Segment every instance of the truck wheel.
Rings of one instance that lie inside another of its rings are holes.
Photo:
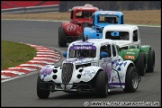
[[[147,68],[148,66],[147,71],[148,72],[153,72],[154,71],[155,61],[155,51],[152,49],[149,50],[148,59],[148,63]]]
[[[135,92],[137,90],[139,83],[139,78],[138,73],[136,67],[131,66],[131,67],[128,68],[126,73],[125,86],[124,91],[127,92]]]
[[[140,52],[138,57],[136,61],[135,60],[135,65],[138,71],[141,76],[144,76],[146,71],[146,65],[145,67],[146,63],[145,60],[146,62],[146,57],[144,52]]]
[[[58,35],[59,37],[58,36],[59,41],[58,39],[59,45],[61,47],[66,47],[67,41],[67,37],[63,28],[61,27],[59,27]]]
[[[104,71],[101,71],[97,74],[96,79],[95,88],[96,96],[99,98],[106,98],[108,94],[108,80],[107,75]]]
[[[49,90],[45,90],[41,89],[41,86],[45,86],[44,87],[47,85],[41,85],[41,81],[42,82],[40,78],[40,76],[38,76],[37,83],[37,96],[41,99],[45,99],[49,97],[50,91]]]

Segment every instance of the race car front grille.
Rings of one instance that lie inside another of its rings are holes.
[[[68,84],[72,76],[73,70],[73,64],[71,63],[65,63],[63,64],[62,73],[62,83],[64,84]]]

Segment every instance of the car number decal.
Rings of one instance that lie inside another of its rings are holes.
[[[128,59],[135,59],[135,56],[126,55],[125,58]]]
[[[67,27],[67,31],[72,32],[70,31],[75,31],[76,27],[75,25],[68,25]]]

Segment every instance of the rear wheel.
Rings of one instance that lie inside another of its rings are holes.
[[[61,27],[59,27],[58,34],[59,38],[58,36],[59,41],[58,39],[59,45],[61,47],[66,47],[67,41],[67,37],[63,28]]]
[[[126,73],[125,85],[125,89],[123,90],[126,92],[135,92],[137,90],[139,83],[139,78],[138,73],[136,67],[131,67],[133,66],[129,67]]]
[[[146,69],[146,64],[145,60],[146,62],[146,57],[144,52],[140,52],[138,57],[136,61],[135,60],[135,65],[138,70],[140,75],[143,76],[145,75]]]
[[[108,94],[108,80],[107,75],[104,71],[100,71],[97,75],[96,77],[96,81],[95,88],[96,96],[99,98],[106,98]]]
[[[40,88],[45,88],[47,86],[45,84],[41,84],[42,80],[41,81],[40,76],[38,76],[37,83],[37,96],[41,99],[45,99],[49,97],[50,91],[48,90],[44,90]]]
[[[148,58],[147,71],[148,72],[153,72],[154,71],[155,61],[155,51],[152,49],[149,50]]]

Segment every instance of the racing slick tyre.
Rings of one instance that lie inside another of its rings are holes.
[[[154,71],[155,61],[155,51],[152,49],[149,50],[148,59],[148,67],[147,65],[148,69],[147,67],[147,72],[153,72]]]
[[[97,97],[100,98],[106,98],[108,94],[108,80],[107,75],[104,71],[100,71],[97,75],[96,77],[95,88],[95,92]]]
[[[138,71],[141,76],[144,76],[146,71],[146,65],[145,67],[146,63],[146,57],[144,52],[140,52],[138,57],[136,61],[135,60],[135,65]]]
[[[127,69],[126,75],[125,84],[124,92],[135,92],[137,90],[139,83],[139,79],[138,72],[136,68],[137,67],[131,66]]]
[[[58,38],[59,46],[62,47],[66,47],[67,41],[67,37],[63,28],[61,27],[59,27],[58,35],[59,37]]]
[[[44,90],[40,88],[42,87],[46,87],[46,85],[41,85],[41,81],[42,82],[40,78],[40,76],[38,76],[37,83],[37,96],[41,99],[45,99],[49,97],[50,91],[48,90]]]

